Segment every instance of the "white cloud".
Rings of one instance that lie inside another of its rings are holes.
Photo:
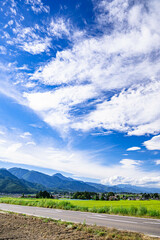
[[[12,144],[8,147],[7,147],[6,151],[9,153],[14,153],[15,152],[22,147],[22,143],[14,143]]]
[[[153,187],[160,187],[160,177],[158,176],[154,177],[154,176],[141,177],[137,178],[127,177],[117,175],[115,176],[109,177],[101,180],[101,183],[104,184],[109,185],[126,184],[134,185],[138,186]]]
[[[29,132],[24,132],[24,133],[20,135],[20,137],[25,139],[26,138],[31,137],[33,135]]]
[[[11,82],[11,73],[9,69],[10,68],[11,70],[12,66],[7,66],[3,64],[1,65],[0,63],[0,72],[1,76],[0,83],[0,93],[10,98],[13,98],[15,101],[21,103],[19,104],[24,104],[24,99],[19,91],[15,88],[13,79]]]
[[[156,165],[160,165],[160,160],[155,160]]]
[[[147,25],[148,23],[149,28],[150,28],[154,29],[158,27],[159,16],[158,11],[160,4],[159,0],[147,1],[143,2],[141,1],[133,2],[135,3],[131,6],[132,3],[128,0],[117,0],[111,1],[109,2],[104,0],[100,0],[97,5],[97,1],[93,1],[95,5],[96,13],[97,20],[99,25],[105,27],[109,22],[114,26],[112,26],[114,31],[122,31],[126,32],[126,30],[129,31],[132,29],[135,29],[140,30],[143,25]],[[157,31],[159,31],[158,28]]]
[[[16,9],[11,7],[10,10],[12,14],[17,15],[17,13]]]
[[[48,51],[49,47],[50,47],[51,43],[50,44],[51,39],[47,38],[44,39],[36,40],[33,42],[23,42],[25,43],[21,45],[21,47],[23,50],[32,54],[39,54],[43,52]]]
[[[160,150],[160,135],[156,136],[155,136],[151,139],[147,141],[146,141],[143,143],[145,147],[149,150]]]
[[[64,19],[62,18],[54,18],[56,19],[52,19],[48,28],[47,29],[49,33],[51,36],[55,36],[60,38],[65,35],[68,36],[70,35],[70,23]]]
[[[78,86],[69,86],[61,88],[58,88],[53,91],[49,91],[40,93],[41,92],[35,93],[26,93],[23,95],[27,98],[29,107],[36,111],[40,115],[43,120],[52,126],[55,127],[59,128],[60,131],[65,130],[65,125],[67,129],[74,120],[74,112],[72,112],[72,116],[69,112],[73,108],[79,104],[85,104],[87,105],[86,101],[91,98],[96,96],[98,94],[98,90],[97,90],[91,85],[80,85]],[[84,105],[80,106],[84,107]]]
[[[23,66],[17,67],[16,66],[16,70],[30,70],[30,68],[25,64],[21,65]]]
[[[13,25],[14,21],[13,23],[13,20],[10,20],[8,23],[9,26]]]
[[[29,141],[31,142],[27,142],[26,145],[35,145],[37,144],[33,141]]]
[[[127,35],[122,34],[107,36],[97,39],[92,38],[90,39],[84,39],[74,45],[73,49],[65,50],[57,53],[56,58],[52,60],[44,66],[42,66],[33,74],[32,79],[37,79],[48,85],[52,85],[66,83],[77,83],[84,82],[87,80],[107,90],[113,90],[111,89],[126,87],[134,83],[143,81],[147,78],[156,77],[159,70],[159,62],[154,62],[154,64],[149,61],[148,56],[140,58],[140,54],[147,54],[155,49],[160,47],[160,36],[154,40],[152,35],[148,36],[142,33],[137,33],[133,32]],[[149,46],[144,43],[144,39],[150,42]],[[137,54],[137,62],[135,57]],[[131,61],[127,61],[129,57]]]
[[[7,52],[6,48],[4,46],[0,46],[0,54],[6,54]]]
[[[81,35],[81,31],[79,31],[75,29],[73,29],[72,25],[69,21],[64,18],[59,17],[55,17],[55,18],[50,19],[40,24],[34,24],[31,28],[30,26],[24,27],[20,21],[20,23],[16,21],[14,27],[11,28],[14,35],[13,36],[6,31],[3,31],[3,38],[7,39],[7,44],[11,45],[15,45],[20,48],[32,54],[39,54],[43,52],[48,52],[49,48],[53,48],[56,46],[52,46],[51,41],[54,39],[65,37],[69,39],[70,38],[74,39],[75,38],[79,38]],[[10,27],[12,22],[10,20],[10,22],[6,24],[6,28],[10,23]],[[36,1],[32,0],[32,3]],[[79,32],[79,37],[78,35]]]
[[[139,147],[132,147],[130,148],[129,148],[125,151],[136,151],[142,149]]]
[[[46,34],[45,36],[42,34],[44,30],[42,26],[40,29],[39,25],[36,25],[32,27],[24,27],[20,24],[16,24],[15,28],[12,28],[12,29],[14,36],[14,37],[9,36],[11,35],[6,35],[7,43],[10,45],[15,45],[23,50],[32,54],[39,54],[43,52],[48,52],[50,47],[51,47],[51,38]]]
[[[69,40],[73,43],[81,41],[84,37],[86,32],[84,31],[86,30],[79,30],[79,29],[75,27],[74,28],[72,23],[69,19],[62,17],[56,17],[51,19],[47,26],[47,31],[46,31],[49,37],[53,37],[52,38],[57,40],[57,38],[61,38],[65,39],[65,38]]]
[[[97,9],[97,23],[102,27],[104,20],[111,22],[114,26],[113,31],[109,34],[105,29],[102,35],[98,37],[83,35],[77,41],[73,41],[73,47],[62,51],[58,51],[55,57],[51,60],[37,69],[29,80],[37,80],[46,85],[55,86],[59,85],[59,90],[63,84],[71,85],[75,87],[83,84],[87,82],[91,84],[93,88],[98,89],[98,96],[96,91],[94,96],[89,94],[88,99],[93,98],[97,99],[97,105],[95,101],[94,110],[90,110],[90,114],[85,114],[73,117],[68,110],[66,112],[66,106],[63,102],[58,104],[55,112],[53,100],[52,103],[54,112],[50,111],[43,112],[43,119],[53,127],[55,118],[56,126],[60,120],[60,126],[63,114],[65,124],[75,129],[80,130],[87,131],[95,128],[125,132],[132,135],[156,134],[159,132],[160,118],[160,112],[158,104],[160,100],[160,92],[159,71],[160,67],[159,58],[154,57],[154,53],[159,50],[160,46],[159,15],[156,9],[159,4],[156,0],[149,3],[149,10],[146,12],[144,4],[136,4],[131,8],[128,0],[116,0],[111,2],[99,1]],[[60,23],[53,20],[53,34],[62,36],[63,34],[67,35],[69,31],[61,18]],[[111,98],[107,96],[108,91],[117,91],[119,94],[114,94]],[[47,98],[44,104],[48,105]],[[30,107],[34,108],[33,104],[30,103]],[[73,104],[69,110],[72,111]],[[56,113],[60,111],[61,115]]]
[[[44,13],[49,13],[50,9],[49,6],[42,4],[44,3],[40,0],[25,0],[25,4],[27,4],[31,5],[31,10],[32,8],[33,12],[37,14],[37,13],[46,12]]]
[[[6,133],[4,131],[0,130],[0,135],[4,135]]]
[[[0,144],[3,144],[7,142],[3,139],[0,139]]]
[[[130,182],[128,178],[126,179],[125,177],[119,176],[111,176],[113,177],[106,178],[101,180],[101,183],[107,185],[116,185],[126,183],[128,183],[128,180]]]
[[[73,123],[73,127],[77,129],[81,129],[85,131],[98,127],[99,128],[110,129],[118,131],[126,132],[130,135],[143,135],[149,133],[156,134],[159,130],[160,119],[159,117],[160,111],[159,106],[160,96],[159,91],[160,93],[160,82],[156,82],[143,86],[139,86],[133,89],[129,89],[126,91],[122,91],[119,95],[115,95],[108,101],[104,101],[103,103],[97,104],[97,108],[93,111],[87,116],[85,116],[82,122]]]
[[[142,161],[138,160],[128,159],[123,159],[119,162],[124,166],[121,167],[128,168],[126,169],[132,168],[136,166],[140,166],[138,165],[142,164]]]
[[[8,27],[8,26],[12,26],[14,22],[12,21],[14,20],[12,20],[8,21],[8,22],[4,27],[4,29]]]
[[[152,185],[153,187],[153,185],[158,183],[158,186],[160,186],[159,182],[160,184],[160,177],[159,176],[155,176],[151,177],[147,176],[148,177],[143,177],[138,180],[137,181],[138,184],[141,185],[146,185],[147,186]]]

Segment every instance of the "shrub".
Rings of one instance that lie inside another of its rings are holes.
[[[134,216],[137,214],[138,208],[133,206],[131,206],[129,210],[129,213]]]
[[[160,217],[160,212],[156,210],[149,210],[148,213],[149,216],[154,217]]]
[[[106,206],[104,207],[102,207],[98,209],[97,210],[98,213],[109,213],[110,208]]]
[[[97,209],[98,210],[96,207],[92,207],[91,209],[90,207],[90,212],[94,212],[97,213]]]
[[[142,215],[142,216],[147,214],[147,208],[143,206],[140,206],[139,210],[138,208],[138,215]]]

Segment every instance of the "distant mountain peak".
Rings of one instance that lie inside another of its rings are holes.
[[[52,177],[57,177],[63,180],[72,181],[70,180],[75,181],[71,178],[66,177],[60,173],[55,173],[57,174],[53,174]]]
[[[20,168],[14,167],[9,169],[8,170],[8,171],[17,177],[21,179],[22,179],[24,175],[28,173],[30,171],[27,169]]]
[[[64,177],[61,173],[55,173],[57,174],[53,174],[53,176]]]

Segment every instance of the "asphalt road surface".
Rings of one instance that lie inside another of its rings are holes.
[[[78,223],[85,223],[91,225],[103,226],[108,227],[124,230],[139,232],[153,236],[157,236],[160,237],[160,220],[156,219],[151,219],[134,217],[122,216],[115,215],[101,214],[86,212],[73,211],[67,210],[53,209],[27,206],[13,205],[8,204],[0,203],[0,209],[2,210],[20,213],[41,217],[47,218],[51,218],[57,220],[68,221]]]

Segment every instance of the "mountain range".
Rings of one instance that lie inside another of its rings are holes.
[[[85,182],[76,180],[68,177],[66,177],[59,173],[57,173],[51,176],[37,171],[31,171],[26,169],[16,168],[4,169],[0,169],[0,192],[7,193],[34,193],[41,190],[56,191],[54,190],[61,191],[68,191],[73,192],[78,191],[101,192],[115,192],[120,193],[124,192],[143,193],[141,192],[152,193],[156,192],[160,193],[160,189],[156,188],[139,187],[130,185],[122,184],[114,186],[106,186],[106,185],[89,182]]]
[[[35,183],[29,182],[23,179],[20,179],[18,178],[7,170],[5,169],[0,169],[0,192],[3,193],[31,193],[46,189],[45,187],[37,183]]]

